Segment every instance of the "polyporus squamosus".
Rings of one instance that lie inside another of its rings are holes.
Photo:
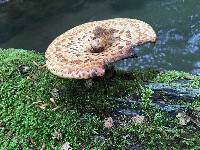
[[[156,35],[154,31],[151,26],[144,22],[135,19],[121,18],[116,18],[107,20],[90,22],[75,27],[69,30],[58,37],[50,44],[45,54],[47,67],[52,73],[60,77],[64,78],[87,79],[99,76],[103,76],[105,73],[105,66],[113,62],[123,59],[128,58],[135,55],[133,50],[130,48],[149,42],[155,43],[156,39]]]

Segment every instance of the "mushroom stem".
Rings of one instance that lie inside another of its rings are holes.
[[[105,73],[106,71],[105,76],[108,78],[110,78],[114,76],[116,72],[115,68],[113,64],[108,64],[106,65],[105,66]]]

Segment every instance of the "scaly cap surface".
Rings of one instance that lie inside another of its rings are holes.
[[[65,78],[85,79],[92,78],[98,76],[103,76],[105,72],[105,65],[134,55],[134,53],[130,48],[149,42],[156,42],[156,35],[154,31],[151,26],[144,22],[135,19],[121,18],[116,18],[100,21],[95,21],[83,24],[75,27],[67,31],[58,37],[51,43],[47,49],[45,54],[47,67],[52,73],[60,77]]]

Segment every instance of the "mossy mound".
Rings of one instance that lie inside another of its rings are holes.
[[[96,79],[91,87],[87,87],[84,80],[73,80],[61,79],[51,74],[43,65],[45,64],[43,56],[32,51],[28,51],[20,49],[0,49],[0,105],[0,149],[60,149],[64,143],[69,142],[72,149],[129,149],[138,144],[143,148],[156,149],[162,148],[166,149],[170,148],[181,149],[179,148],[191,149],[189,148],[198,149],[200,145],[200,132],[198,127],[193,124],[186,126],[180,126],[177,119],[171,117],[166,113],[150,105],[152,91],[143,87],[144,82],[148,81],[161,82],[166,82],[190,76],[189,74],[181,72],[168,72],[160,74],[156,71],[150,70],[138,70],[130,72],[117,71],[112,77],[106,76]],[[130,117],[115,115],[115,109],[119,106],[111,98],[122,98],[134,94],[140,96],[142,100],[141,106],[138,106],[145,118],[144,123],[138,125],[133,123]],[[110,129],[106,129],[103,125],[105,118],[111,116],[117,118],[122,122]],[[200,106],[199,99],[187,106],[192,110]],[[200,78],[196,76],[192,86],[200,88],[199,82]]]

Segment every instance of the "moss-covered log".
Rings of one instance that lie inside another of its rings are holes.
[[[199,76],[193,76],[187,73],[172,71],[161,73],[150,69],[142,70],[136,70],[128,72],[117,71],[115,75],[111,77],[105,77],[97,79],[91,88],[85,88],[85,82],[80,80],[63,80],[51,74],[44,66],[45,62],[43,56],[31,51],[11,49],[0,50],[0,131],[0,149],[59,149],[64,146],[70,145],[73,149],[130,149],[136,146],[145,149],[198,149],[200,146],[200,132],[198,124],[200,102],[198,98],[195,98],[190,102],[179,99],[175,101],[169,101],[166,98],[166,103],[184,105],[188,109],[183,109],[178,116],[173,117],[168,113],[153,105],[156,99],[152,99],[153,93],[153,89],[145,86],[147,82],[171,84],[176,80],[186,79],[190,78],[191,83],[188,84],[189,88],[196,89],[200,88],[200,80]],[[139,104],[131,103],[131,109],[139,112],[141,121],[137,122],[135,116],[126,116],[117,114],[116,110],[122,106],[113,99],[130,99],[136,96],[140,102]],[[105,127],[104,122],[107,117],[113,118],[113,124],[110,129]],[[188,123],[188,116],[190,118]]]

